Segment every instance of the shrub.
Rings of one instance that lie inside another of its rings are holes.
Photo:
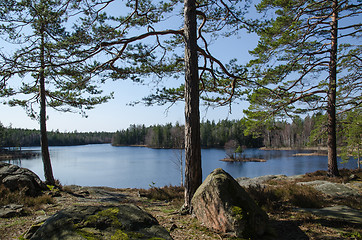
[[[34,197],[27,196],[25,193],[27,189],[23,189],[15,191],[10,191],[9,189],[2,185],[0,185],[0,206],[2,206],[10,204],[19,204],[23,205],[27,207],[39,208],[42,204],[49,204],[54,202],[51,196],[45,194],[40,196]]]
[[[267,211],[271,211],[275,210],[280,209],[281,200],[280,196],[276,195],[276,194],[273,188],[269,186],[267,187],[263,187],[259,185],[255,185],[257,186],[249,186],[246,190],[250,195],[256,202],[262,208]]]
[[[164,200],[169,201],[183,199],[184,195],[184,188],[182,187],[177,186],[173,186],[169,185],[171,186],[165,186],[161,188],[153,187],[147,190],[143,189],[140,190],[140,194],[150,199],[155,200]]]
[[[291,183],[287,183],[284,187],[279,189],[280,193],[278,193],[283,195],[285,201],[289,202],[293,205],[298,207],[307,208],[319,208],[323,207],[324,203],[324,198],[322,194],[321,193],[310,186],[302,186]]]
[[[321,170],[316,171],[311,173],[306,173],[304,177],[295,181],[305,181],[324,180],[339,183],[346,183],[351,181],[350,177],[353,173],[358,178],[362,178],[362,169],[349,169],[341,168],[343,169],[339,169],[340,177],[329,177],[327,171]]]
[[[290,205],[298,207],[307,208],[319,208],[323,207],[325,201],[323,195],[319,192],[313,188],[309,186],[301,186],[288,182],[284,182],[280,181],[279,185],[272,185],[274,186],[266,185],[265,187],[257,186],[252,186],[247,189],[246,190],[257,203],[261,207],[265,209],[270,211],[275,210],[280,210],[282,206]]]

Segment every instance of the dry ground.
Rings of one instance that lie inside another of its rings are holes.
[[[203,226],[192,215],[183,215],[179,214],[179,210],[182,204],[182,200],[176,198],[171,201],[163,200],[151,200],[143,195],[144,191],[136,189],[119,189],[92,187],[66,186],[59,192],[60,196],[53,197],[53,203],[43,204],[27,208],[27,216],[0,219],[0,240],[19,239],[34,224],[71,205],[112,204],[116,202],[123,203],[132,203],[137,205],[151,214],[158,220],[160,224],[170,231],[171,235],[174,239],[235,239],[230,236],[212,231]],[[276,209],[268,211],[271,226],[275,234],[275,239],[362,239],[362,224],[351,223],[341,220],[334,220],[316,216],[310,213],[305,213],[297,211],[293,206],[289,205]]]

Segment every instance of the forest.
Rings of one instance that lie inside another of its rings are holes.
[[[264,126],[256,136],[247,132],[249,122],[245,117],[240,120],[221,120],[216,123],[215,121],[202,121],[200,125],[200,135],[202,148],[223,148],[228,141],[233,140],[240,146],[251,148],[267,147],[279,148],[283,147],[296,148],[302,148],[311,145],[322,145],[326,143],[320,138],[316,141],[311,141],[312,130],[317,126],[316,124],[322,115],[315,115],[311,117],[309,116],[303,118],[295,118],[293,122],[281,121],[275,121]],[[142,125],[132,125],[128,128],[115,133],[112,140],[112,144],[116,146],[123,145],[144,145],[153,148],[183,148],[184,144],[184,126],[177,123],[173,125],[171,123],[163,125],[153,125],[149,127]]]
[[[157,124],[147,127],[144,125],[131,125],[126,129],[121,130],[114,133],[108,132],[66,132],[52,131],[48,132],[49,146],[65,146],[91,144],[111,143],[115,146],[141,145],[153,148],[180,148],[184,146],[184,126],[177,123],[173,125],[169,123],[164,125]],[[244,136],[243,132],[245,128],[241,121],[231,120],[222,120],[217,123],[208,121],[201,123],[201,133],[202,147],[207,148],[222,148],[227,141],[231,139],[236,139],[240,145],[251,147],[259,147],[263,145],[263,141],[261,137],[255,138],[251,136]],[[40,146],[40,131],[7,127],[3,127],[0,123],[0,148],[15,147]]]
[[[250,148],[257,148],[261,147],[272,148],[288,148],[321,147],[325,147],[327,142],[326,129],[326,115],[318,113],[311,116],[307,115],[304,119],[300,117],[294,117],[292,122],[284,121],[273,121],[265,124],[257,131],[253,130],[252,122],[246,118],[238,120],[222,120],[216,123],[215,121],[202,121],[200,125],[200,135],[202,148],[223,148],[228,141],[233,140],[240,146]],[[177,123],[173,125],[171,123],[164,125],[155,125],[148,127],[141,125],[132,125],[127,129],[116,132],[112,139],[112,144],[116,146],[123,145],[143,145],[153,148],[182,148],[184,143],[184,126]],[[361,126],[361,115],[359,111],[352,111],[348,113],[340,115],[338,119],[338,141],[339,151],[347,153],[347,147],[350,155],[360,147],[359,138],[362,131]],[[252,132],[249,131],[252,127]]]
[[[298,117],[294,118],[292,122],[282,121],[274,121],[268,124],[265,124],[258,134],[248,134],[248,125],[250,124],[246,118],[239,120],[202,121],[200,125],[200,130],[201,144],[202,148],[223,148],[228,141],[232,140],[236,141],[237,145],[248,148],[257,148],[261,147],[274,148],[301,148],[309,146],[325,146],[326,142],[323,136],[323,120],[325,116],[321,114],[316,114],[312,116],[307,115],[304,119]],[[113,146],[121,146],[140,145],[152,148],[184,148],[184,126],[178,123],[174,124],[169,123],[164,125],[157,124],[149,126],[132,124],[126,129],[120,130],[114,133],[110,132],[68,132],[52,131],[48,132],[49,141],[49,145],[54,146],[79,145],[90,144],[112,143]],[[3,127],[0,123],[0,147],[15,147],[40,146],[40,132],[36,130],[21,129],[8,127]],[[353,122],[349,116],[349,119],[340,120],[340,132],[342,133],[342,123],[348,121],[349,123],[348,129],[353,129]],[[358,122],[354,122],[356,135],[360,131]],[[342,134],[339,138],[339,146],[344,147]]]
[[[105,132],[78,132],[76,131],[70,132],[48,131],[49,145],[52,146],[61,146],[80,145],[91,144],[110,143],[112,140],[113,133]],[[14,147],[18,148],[32,146],[40,146],[40,131],[33,129],[34,130],[15,128],[7,127],[3,127],[0,122],[0,149],[3,148]]]
[[[117,131],[114,135],[112,142],[113,145],[144,145],[153,148],[184,148],[184,126],[177,123],[174,125],[169,123],[164,125],[154,125],[147,127],[143,125],[132,125],[125,130]],[[208,120],[201,123],[200,129],[201,145],[204,148],[222,148],[228,140],[235,139],[241,145],[248,147],[261,147],[263,142],[262,137],[254,138],[251,136],[245,136],[243,132],[245,128],[241,121],[233,120],[222,120],[217,123]]]

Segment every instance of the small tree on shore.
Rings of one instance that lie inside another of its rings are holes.
[[[238,147],[238,143],[234,140],[230,140],[226,142],[224,146],[225,151],[227,156],[232,159],[236,159],[236,150]]]
[[[242,153],[244,152],[242,147],[239,145],[235,151],[236,154],[238,154],[240,159],[242,158]]]

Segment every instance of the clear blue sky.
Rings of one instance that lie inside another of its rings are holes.
[[[49,118],[47,122],[48,130],[73,131],[114,131],[127,128],[131,124],[144,124],[147,126],[155,124],[173,123],[177,122],[184,123],[184,104],[181,102],[173,106],[166,112],[168,106],[155,106],[147,107],[142,105],[130,106],[126,105],[131,101],[138,100],[150,93],[150,89],[146,86],[142,86],[125,81],[111,84],[115,93],[115,98],[104,104],[96,106],[95,109],[87,111],[88,118],[84,118],[80,114],[74,113],[63,113],[48,109],[48,114]],[[37,121],[31,119],[26,115],[25,110],[20,107],[9,107],[5,105],[0,105],[0,110],[1,114],[0,121],[4,126],[9,126],[11,123],[13,128],[20,128],[39,129],[39,125]],[[229,113],[229,107],[222,107],[214,109],[210,108],[207,111],[203,106],[200,110],[200,118],[206,120],[206,119],[218,121],[220,119],[237,119],[242,117],[242,111],[243,105],[239,104],[232,106],[232,114]]]
[[[157,106],[147,107],[142,105],[128,106],[127,103],[139,100],[153,92],[153,86],[145,86],[125,80],[121,80],[114,82],[110,81],[103,86],[104,92],[109,92],[114,91],[114,98],[107,103],[94,107],[96,108],[87,112],[89,118],[84,118],[80,114],[74,113],[63,113],[57,112],[51,109],[47,109],[49,118],[47,124],[48,130],[72,131],[76,130],[81,132],[86,131],[114,131],[127,128],[131,124],[144,124],[147,126],[155,124],[173,123],[177,122],[184,123],[184,103],[181,102],[173,106],[166,111],[168,106]],[[233,58],[237,58],[240,62],[244,63],[250,58],[248,51],[257,45],[257,39],[255,35],[250,35],[246,33],[237,37],[232,37],[220,39],[212,44],[212,51],[216,57],[227,61]],[[26,114],[25,110],[20,107],[11,107],[4,105],[0,105],[0,122],[5,126],[11,125],[15,128],[39,129],[39,125],[37,121],[30,119]],[[210,108],[200,107],[200,113],[201,120],[206,120],[239,119],[243,117],[242,110],[248,107],[246,102],[232,105],[232,113],[229,112],[229,107]]]

